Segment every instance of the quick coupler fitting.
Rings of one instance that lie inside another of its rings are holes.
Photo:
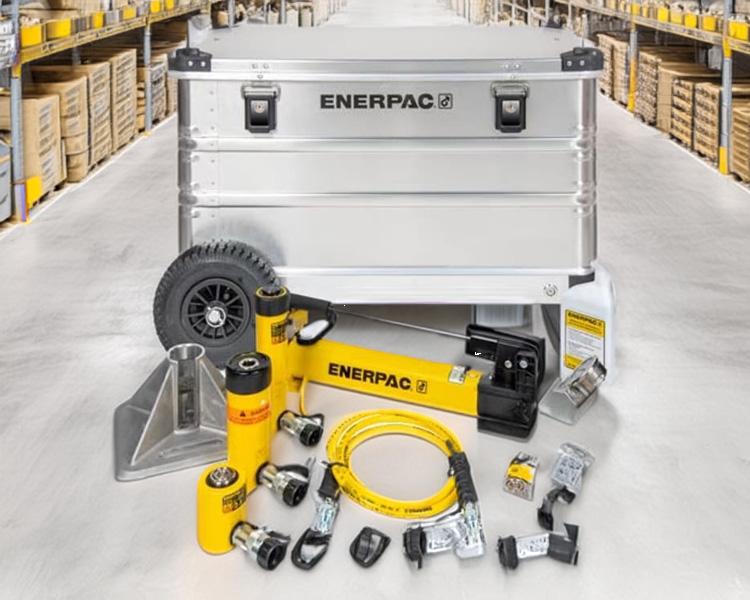
[[[278,422],[279,429],[283,429],[296,438],[305,446],[310,447],[316,446],[322,438],[324,418],[322,414],[308,415],[303,415],[287,410],[280,415]]]
[[[291,465],[277,466],[271,463],[267,463],[259,469],[257,476],[257,483],[268,488],[287,505],[291,507],[299,505],[304,499],[307,493],[309,485],[309,469],[303,465]]]
[[[246,554],[248,560],[255,561],[262,568],[270,571],[275,569],[285,558],[290,538],[286,536],[265,528],[260,528],[248,522],[241,522],[235,526],[232,532],[231,539],[233,545],[242,549]]]

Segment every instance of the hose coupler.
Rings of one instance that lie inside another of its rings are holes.
[[[242,549],[246,554],[249,560],[254,560],[262,568],[266,570],[273,570],[282,562],[285,557],[290,538],[274,531],[259,527],[247,522],[241,522],[234,527],[231,538],[232,544]]]
[[[316,446],[322,438],[324,418],[322,414],[308,415],[303,415],[287,410],[280,415],[278,422],[279,429],[283,429],[296,438],[305,446],[310,447]]]
[[[258,484],[268,488],[287,505],[293,507],[301,503],[305,497],[309,486],[309,469],[303,465],[291,465],[277,466],[271,463],[265,463],[258,471],[256,479]]]

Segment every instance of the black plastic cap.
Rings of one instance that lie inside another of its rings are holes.
[[[268,388],[271,382],[271,363],[269,357],[264,354],[256,352],[244,352],[236,355],[229,360],[226,366],[226,390],[232,393],[243,395],[255,394]]]
[[[266,286],[259,288],[256,292],[255,297],[256,305],[255,309],[257,314],[261,316],[275,316],[284,314],[290,310],[291,300],[291,296],[285,287],[275,286]]]
[[[291,507],[294,507],[300,504],[305,498],[309,486],[307,482],[296,479],[290,479],[282,493],[282,499],[285,504]]]
[[[288,540],[281,539],[274,537],[268,537],[261,545],[257,553],[257,561],[260,567],[266,570],[273,570],[282,562],[286,555]]]
[[[374,565],[386,550],[390,543],[390,537],[383,533],[370,527],[364,527],[350,545],[350,554],[355,562],[364,568],[368,568]]]
[[[302,430],[299,435],[299,440],[304,446],[311,447],[316,446],[322,438],[323,432],[323,428],[321,425],[313,424],[307,424]]]
[[[502,566],[511,569],[515,569],[519,563],[519,559],[517,554],[517,550],[515,537],[511,536],[504,538],[498,538],[497,548],[499,556],[499,561]]]

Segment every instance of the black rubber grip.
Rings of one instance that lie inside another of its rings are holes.
[[[464,452],[458,452],[450,455],[449,462],[451,471],[456,483],[456,488],[459,500],[459,504],[463,506],[468,503],[478,503],[478,496],[471,474],[468,458]]]
[[[336,500],[340,493],[340,488],[338,482],[333,474],[332,465],[328,465],[320,485],[318,489],[318,493],[321,497],[328,498],[332,500]]]

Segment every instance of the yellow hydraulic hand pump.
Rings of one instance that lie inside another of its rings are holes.
[[[286,293],[291,297],[287,323],[296,325],[287,339],[284,380],[288,388],[299,386],[299,381],[308,381],[396,400],[477,417],[479,429],[519,437],[528,437],[535,423],[537,412],[537,395],[544,373],[544,339],[475,325],[468,326],[464,339],[467,354],[490,361],[494,368],[487,373],[465,366],[435,362],[351,345],[325,339],[326,334],[334,327],[337,314],[330,302]],[[270,323],[258,320],[256,336],[259,344],[270,336]],[[309,314],[323,315],[321,319],[309,321]]]

